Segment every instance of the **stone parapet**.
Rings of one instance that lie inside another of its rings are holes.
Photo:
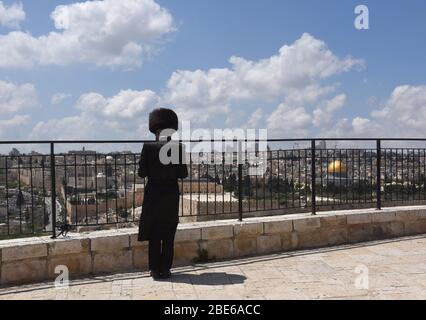
[[[248,218],[243,221],[227,220],[180,224],[175,239],[175,267],[215,260],[220,260],[296,250],[330,246],[426,233],[426,206],[392,207],[377,211],[373,209],[364,209],[345,211],[322,212],[315,216],[308,214],[299,214],[268,217]],[[101,231],[78,234],[74,233],[65,238],[53,240],[48,237],[17,239],[0,241],[0,282],[2,286],[35,282],[55,279],[64,265],[68,268],[70,277],[74,278],[105,273],[124,272],[136,270],[146,270],[148,266],[148,243],[137,241],[137,228]]]

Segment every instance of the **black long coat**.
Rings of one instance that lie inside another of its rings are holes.
[[[139,165],[138,175],[142,178],[148,178],[148,182],[144,191],[144,198],[142,210],[142,215],[139,224],[139,228],[138,241],[149,241],[154,231],[157,237],[159,231],[173,229],[173,226],[177,226],[179,219],[178,215],[179,209],[179,194],[178,179],[186,178],[188,175],[187,167],[183,160],[185,152],[183,145],[176,142],[169,142],[162,141],[144,144]],[[160,160],[160,151],[163,146],[169,150],[168,154],[170,157],[171,151],[180,157],[171,164],[164,165]]]

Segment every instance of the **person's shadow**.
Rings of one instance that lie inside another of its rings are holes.
[[[195,274],[187,273],[174,273],[171,279],[167,280],[173,283],[182,283],[196,285],[208,285],[213,286],[228,285],[239,284],[243,283],[247,279],[245,276],[237,274],[229,274],[225,272],[212,272],[210,273]]]

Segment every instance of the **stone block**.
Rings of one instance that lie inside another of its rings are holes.
[[[265,235],[257,238],[257,251],[259,254],[263,254],[277,252],[282,250],[281,241],[281,237],[278,235]]]
[[[396,221],[396,216],[395,212],[375,212],[373,213],[372,214],[372,223],[380,223]]]
[[[232,258],[234,255],[234,251],[233,240],[231,239],[224,239],[220,240],[210,240],[203,243],[203,248],[205,248],[208,252],[208,254],[209,258],[214,259],[220,260],[223,259]]]
[[[421,219],[423,220],[411,221],[406,221],[404,224],[404,231],[405,235],[411,235],[422,234],[426,233],[426,219]]]
[[[299,248],[299,237],[297,232],[292,232],[290,236],[291,247],[293,250]]]
[[[5,262],[11,261],[37,258],[46,257],[47,255],[47,245],[44,243],[30,244],[32,243],[23,243],[23,244],[4,247],[2,249],[2,261]]]
[[[351,214],[347,215],[347,224],[350,225],[364,224],[368,224],[372,223],[372,214],[370,213],[363,213],[359,214]]]
[[[146,246],[148,242],[146,241],[142,242],[138,241],[138,234],[136,233],[132,233],[134,234],[130,234],[129,238],[130,243],[130,247],[134,248],[135,247],[141,247]]]
[[[179,243],[175,243],[174,250],[174,266],[179,266],[191,264],[193,263],[195,258],[199,257],[199,246],[197,242],[177,242]]]
[[[238,237],[234,239],[234,252],[236,257],[239,257],[253,255],[257,253],[257,238],[255,237]]]
[[[299,232],[298,235],[298,248],[304,249],[315,248],[326,246],[328,245],[328,236],[326,233],[322,232]]]
[[[55,240],[54,242],[48,243],[48,252],[49,256],[67,255],[71,254],[75,254],[83,252],[89,252],[90,245],[89,243],[89,239],[68,239],[64,240]]]
[[[285,233],[280,235],[281,237],[281,241],[282,251],[288,251],[293,249],[293,245],[292,240],[293,236],[293,232],[289,233]]]
[[[418,219],[423,220],[421,219],[426,219],[426,210],[419,210],[417,213],[417,215]]]
[[[291,220],[285,220],[283,221],[265,222],[264,224],[265,234],[274,234],[289,233],[293,231],[293,221]]]
[[[76,278],[76,277],[90,274],[92,271],[92,258],[89,252],[71,255],[66,255],[56,256],[48,259],[47,277],[50,279],[56,278],[60,273],[55,273],[55,268],[58,266],[66,266],[68,269],[70,279]]]
[[[243,238],[250,237],[255,237],[263,234],[264,230],[264,228],[263,223],[258,222],[256,223],[239,223],[235,225],[234,226],[234,236],[240,238],[245,237]]]
[[[373,226],[370,224],[362,224],[358,225],[354,225],[348,226],[348,242],[350,243],[354,243],[374,240],[373,231]]]
[[[325,228],[321,230],[322,235],[327,239],[327,245],[332,246],[346,244],[348,241],[348,233],[347,228],[343,227],[334,227],[330,228]]]
[[[316,229],[319,229],[321,225],[320,222],[320,218],[318,217],[308,217],[310,218],[295,219],[293,222],[294,227],[294,231],[299,232],[303,232],[312,231]]]
[[[186,229],[178,229],[175,236],[175,242],[197,241],[201,240],[201,228],[188,228]]]
[[[396,214],[396,220],[398,221],[407,222],[412,221],[416,221],[419,219],[419,215],[416,211],[412,210],[407,210],[409,211],[397,211]]]
[[[320,222],[321,228],[338,228],[345,227],[347,224],[347,217],[344,215],[336,215],[332,216],[328,216],[320,217]]]
[[[46,272],[47,262],[46,258],[38,258],[34,259],[28,259],[20,261],[13,261],[6,263],[3,262],[1,266],[1,285],[10,285],[15,284],[20,285],[26,283],[30,283],[38,281],[46,280]]]
[[[147,242],[143,245],[133,248],[133,268],[139,270],[147,270],[149,266],[148,264],[149,260],[148,242]]]
[[[231,225],[228,225],[224,226],[219,226],[203,227],[201,231],[202,239],[203,240],[216,240],[221,239],[232,238],[233,236],[233,226]]]
[[[388,227],[389,228],[388,233],[391,237],[396,237],[403,236],[404,234],[404,223],[400,221],[393,221],[392,223],[391,221]]]
[[[95,252],[114,252],[122,249],[129,248],[130,244],[130,239],[129,235],[123,234],[117,234],[113,236],[103,236],[91,238],[91,250]]]
[[[132,268],[132,250],[119,250],[121,251],[109,252],[102,252],[93,254],[93,273],[100,273],[121,272],[130,271]]]

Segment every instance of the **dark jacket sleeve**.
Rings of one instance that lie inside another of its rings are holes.
[[[149,168],[147,156],[147,149],[145,145],[144,145],[141,153],[141,157],[139,163],[138,176],[142,178],[143,178],[147,177],[149,172]]]
[[[181,157],[178,169],[178,178],[183,179],[187,178],[188,176],[188,171],[186,161],[186,153],[185,146],[183,145],[181,145],[180,152],[180,157]]]

